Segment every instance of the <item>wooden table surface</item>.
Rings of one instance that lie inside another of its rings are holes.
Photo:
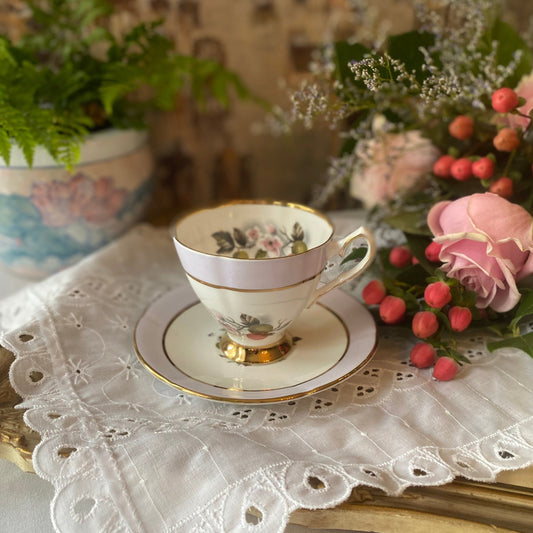
[[[485,484],[459,479],[447,485],[434,487],[411,487],[398,497],[389,497],[379,490],[369,487],[356,487],[346,502],[332,509],[318,510],[298,510],[291,515],[291,523],[318,529],[337,529],[391,533],[459,532],[464,533],[517,531],[527,533],[533,533],[533,466],[522,470],[502,472],[495,484]],[[23,410],[14,408],[21,400],[10,385],[8,374],[9,368],[14,358],[10,352],[0,346],[0,458],[9,460],[25,471],[32,472],[32,452],[40,440],[39,435],[28,428],[23,421]]]

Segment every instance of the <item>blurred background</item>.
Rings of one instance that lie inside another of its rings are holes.
[[[289,107],[288,89],[298,87],[309,75],[308,67],[314,50],[327,41],[357,37],[363,33],[385,31],[394,33],[410,30],[414,23],[414,2],[410,0],[375,0],[371,2],[352,0],[112,0],[118,11],[111,21],[111,31],[122,33],[142,20],[163,19],[163,32],[173,40],[179,52],[214,59],[238,73],[249,88],[273,105]],[[263,130],[265,110],[252,102],[235,99],[227,110],[214,103],[201,113],[188,94],[180,95],[176,111],[152,117],[152,145],[157,158],[156,191],[150,219],[156,221],[178,211],[209,202],[246,197],[272,198],[309,203],[314,189],[324,180],[329,156],[335,155],[340,145],[336,134],[325,127],[297,128],[289,135],[277,136]],[[22,34],[28,21],[27,9],[21,0],[1,0],[0,5],[0,30],[13,37]],[[524,32],[531,22],[521,14],[530,12],[529,0],[510,0],[505,16]],[[334,209],[352,206],[354,201],[345,194],[332,199],[325,208]]]

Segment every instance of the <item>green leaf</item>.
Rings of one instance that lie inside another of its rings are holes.
[[[497,59],[498,64],[503,65],[508,65],[511,61],[516,51],[520,50],[523,53],[519,64],[512,77],[507,80],[508,86],[515,87],[523,76],[531,72],[533,64],[531,49],[514,28],[507,23],[497,19],[493,27],[490,37],[494,40],[498,40]]]
[[[418,210],[395,213],[385,218],[384,221],[391,226],[407,233],[415,235],[421,235],[430,236],[431,232],[427,226],[426,221],[427,211],[425,207]]]
[[[425,287],[428,273],[420,264],[410,266],[401,272],[396,278],[398,282],[404,283],[411,286],[421,286]]]
[[[344,83],[347,81],[350,83],[354,83],[354,77],[352,72],[349,67],[349,63],[353,61],[360,61],[367,55],[371,53],[371,50],[361,44],[357,43],[350,44],[345,41],[340,41],[335,43],[334,48],[334,60],[336,68],[336,75],[337,79]],[[364,88],[363,82],[357,81],[356,85]]]
[[[415,77],[421,83],[428,74],[421,69],[425,62],[424,54],[418,49],[421,47],[428,49],[434,44],[435,40],[434,35],[428,32],[411,31],[406,33],[395,35],[389,37],[387,47],[388,53],[392,58],[397,59],[405,65],[407,72],[415,72]]]
[[[515,312],[515,315],[513,319],[510,323],[510,327],[511,329],[517,326],[520,320],[526,316],[533,314],[533,291],[528,291],[523,293],[521,297],[520,302]]]
[[[533,357],[533,332],[524,335],[491,342],[487,343],[487,349],[491,352],[501,348],[515,348],[521,350],[526,353],[531,357]]]
[[[433,274],[437,266],[426,259],[425,250],[431,241],[427,236],[423,235],[416,235],[409,233],[405,233],[405,238],[406,236],[408,246],[412,254],[418,259],[419,263],[423,268],[427,272]]]

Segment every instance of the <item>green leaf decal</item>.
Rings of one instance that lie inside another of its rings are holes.
[[[304,239],[304,233],[303,229],[299,223],[295,221],[295,223],[292,230],[291,237],[293,241],[303,241]]]
[[[212,234],[216,241],[219,248],[218,247],[217,253],[228,253],[234,250],[235,246],[234,241],[230,233],[225,231],[219,231]]]
[[[247,327],[260,324],[260,321],[256,318],[252,316],[243,313],[243,314],[240,315],[241,323]]]
[[[247,242],[247,238],[244,232],[238,228],[234,228],[233,233],[233,237],[235,241],[239,246],[243,247],[245,246]]]
[[[366,255],[368,250],[367,247],[357,247],[359,248],[354,248],[347,256],[342,259],[341,265],[353,260],[359,260],[363,259]]]

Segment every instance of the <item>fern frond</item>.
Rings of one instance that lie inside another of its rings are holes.
[[[10,138],[6,131],[0,128],[0,155],[6,164],[7,165],[11,164],[10,163],[11,149],[12,147]]]

